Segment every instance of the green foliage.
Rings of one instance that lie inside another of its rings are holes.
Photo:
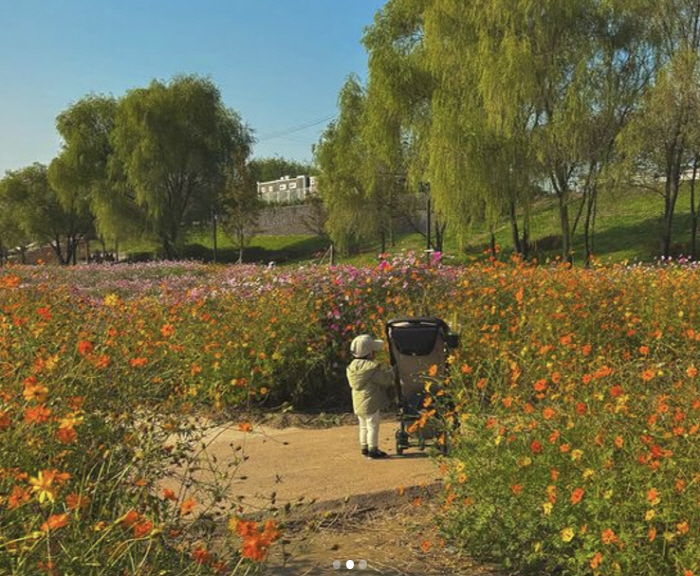
[[[249,161],[249,170],[251,171],[253,182],[261,182],[277,180],[284,176],[311,175],[315,175],[319,172],[313,165],[295,161],[279,157],[271,157],[267,158],[254,158]]]
[[[133,189],[137,206],[143,211],[148,230],[160,243],[166,258],[176,255],[183,239],[182,232],[197,221],[208,219],[217,204],[228,175],[232,177],[249,154],[252,138],[249,131],[235,112],[224,107],[218,90],[211,81],[193,76],[180,76],[165,84],[154,80],[148,88],[131,90],[119,103],[112,140],[116,157],[123,167],[126,179]]]
[[[14,223],[5,228],[17,239],[31,239],[42,244],[50,244],[61,264],[67,264],[74,260],[78,242],[93,232],[93,218],[85,209],[78,192],[60,196],[49,180],[46,166],[36,163],[31,166],[15,171],[9,171],[0,182],[0,202],[9,211],[3,216],[3,220],[12,216]]]

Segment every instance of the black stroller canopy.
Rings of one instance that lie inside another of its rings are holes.
[[[449,328],[442,319],[429,317],[431,318],[417,318],[395,319],[387,321],[387,331],[390,341],[395,345],[398,352],[403,355],[414,356],[428,356],[434,351],[438,334],[445,332]]]

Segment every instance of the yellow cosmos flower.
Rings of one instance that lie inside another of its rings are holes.
[[[571,452],[571,456],[572,460],[578,460],[582,457],[583,453],[583,451],[579,449],[576,449]]]
[[[45,471],[40,471],[36,477],[30,477],[29,483],[32,487],[32,491],[38,494],[39,503],[43,503],[46,499],[53,503],[55,499],[55,487],[53,486],[54,476],[53,472],[47,470]]]
[[[117,306],[119,303],[119,297],[115,294],[113,293],[109,293],[111,294],[106,295],[103,301],[104,305],[109,306]]]
[[[551,502],[547,502],[542,505],[544,514],[546,515],[550,515],[552,511],[553,507],[553,505]]]
[[[569,542],[573,539],[575,534],[573,528],[569,527],[565,527],[567,528],[562,529],[560,533],[560,536],[563,542]]]

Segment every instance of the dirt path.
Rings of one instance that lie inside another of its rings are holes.
[[[278,543],[271,549],[266,569],[267,574],[295,576],[350,573],[413,576],[434,574],[476,576],[496,573],[483,566],[476,566],[442,542],[433,521],[439,505],[440,475],[436,461],[416,448],[409,450],[399,457],[394,454],[395,422],[385,421],[380,427],[380,446],[393,456],[384,460],[369,460],[360,455],[356,424],[323,428],[277,427],[263,424],[253,426],[252,432],[241,432],[236,424],[213,428],[205,440],[208,455],[219,462],[238,461],[230,497],[240,502],[246,515],[289,505],[284,543]],[[355,564],[351,572],[348,568],[349,559]]]
[[[243,496],[244,508],[267,507],[274,492],[277,505],[297,502],[301,497],[305,501],[327,502],[406,487],[433,484],[441,479],[435,462],[425,453],[417,449],[408,451],[401,457],[395,456],[381,460],[366,459],[361,455],[357,437],[357,426],[349,425],[320,429],[285,428],[277,429],[262,425],[254,427],[252,433],[245,433],[232,426],[212,430],[208,442],[208,452],[221,460],[231,458],[232,451],[243,453],[247,459],[240,463],[232,488],[236,497]],[[380,446],[392,454],[394,426],[390,423],[383,423],[380,428]]]

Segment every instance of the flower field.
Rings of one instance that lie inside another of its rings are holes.
[[[700,282],[692,266],[622,267],[585,270],[494,262],[467,268],[421,263],[409,254],[368,267],[270,269],[253,266],[211,267],[188,262],[122,266],[16,267],[0,270],[0,569],[14,574],[233,573],[260,559],[280,534],[274,518],[255,524],[240,507],[225,506],[219,492],[198,498],[158,488],[167,470],[187,459],[199,436],[188,414],[290,404],[299,407],[350,406],[344,374],[350,338],[363,331],[382,336],[385,321],[396,316],[437,315],[461,331],[460,348],[454,352],[447,389],[455,407],[446,417],[460,424],[445,469],[442,530],[472,554],[493,558],[517,569],[568,574],[700,574],[700,395],[697,391]],[[222,518],[217,532],[206,519]]]

